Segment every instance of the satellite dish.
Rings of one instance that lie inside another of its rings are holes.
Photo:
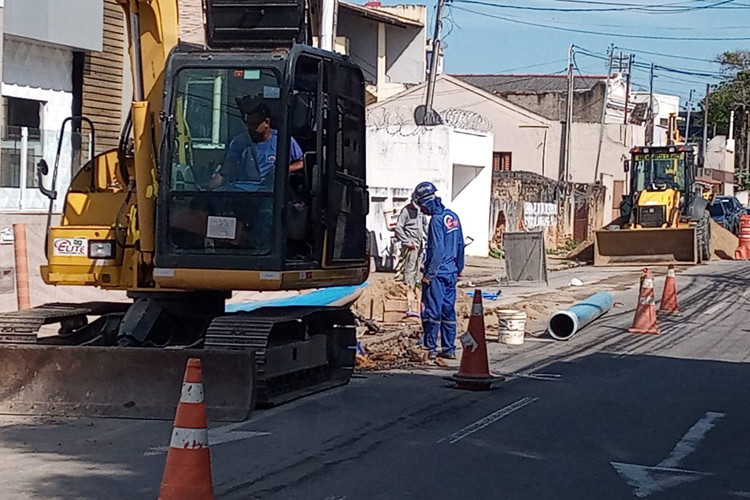
[[[433,108],[428,114],[426,105],[420,105],[415,108],[414,113],[414,118],[416,125],[421,126],[433,126],[442,125],[443,121],[439,114]]]

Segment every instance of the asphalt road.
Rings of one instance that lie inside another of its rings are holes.
[[[750,498],[750,391],[746,390],[750,379],[750,264],[738,262],[717,262],[688,269],[677,276],[681,316],[660,319],[661,336],[628,334],[637,293],[633,290],[614,292],[618,307],[565,343],[533,338],[520,347],[490,344],[491,370],[510,375],[488,393],[453,390],[442,377],[453,374],[456,368],[358,375],[349,385],[271,410],[257,412],[245,423],[210,426],[211,454],[216,497],[224,499],[458,499],[481,498],[526,499],[695,499]],[[124,420],[0,418],[0,498],[131,499],[157,497],[172,423]],[[664,278],[656,278],[656,291],[659,296]]]

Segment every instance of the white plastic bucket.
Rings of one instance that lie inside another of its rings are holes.
[[[510,345],[521,345],[524,341],[525,325],[527,317],[525,311],[511,310],[497,310],[496,312],[498,319],[498,340],[503,343]]]

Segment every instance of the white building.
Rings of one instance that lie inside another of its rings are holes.
[[[367,178],[371,202],[367,223],[376,238],[377,250],[381,257],[388,257],[392,234],[388,229],[389,222],[409,200],[414,188],[420,182],[429,181],[434,183],[444,204],[459,215],[466,240],[473,242],[466,249],[466,254],[486,256],[488,252],[487,244],[490,238],[489,215],[492,178],[492,154],[493,134],[489,132],[467,130],[448,125],[433,127],[420,127],[410,124],[396,125],[379,122],[368,127],[367,138]]]
[[[679,116],[680,100],[679,96],[660,94],[653,94],[652,101],[653,112],[654,118],[653,141],[652,145],[657,146],[667,145],[668,122],[670,115]],[[635,92],[631,95],[634,103],[648,103],[650,99],[650,92]]]
[[[121,7],[113,0],[4,0],[0,0],[0,32],[2,40],[2,100],[4,112],[0,118],[2,153],[0,157],[0,212],[45,212],[49,201],[38,191],[35,173],[37,163],[42,159],[53,167],[62,121],[71,116],[87,116],[96,124],[96,152],[116,146],[121,122],[124,30]],[[91,156],[89,128],[82,127],[82,140],[71,143],[70,134],[66,133],[61,153],[56,189],[60,194],[66,191],[72,175]],[[55,208],[60,209],[64,197],[59,195]],[[52,176],[51,171],[45,180],[48,187]]]

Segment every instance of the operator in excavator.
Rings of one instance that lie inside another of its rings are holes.
[[[269,107],[262,99],[247,96],[237,101],[248,132],[240,134],[233,138],[228,147],[224,160],[211,179],[208,187],[214,189],[238,191],[272,192],[274,184],[278,133],[271,125],[271,113]],[[289,153],[289,173],[299,171],[304,167],[302,150],[295,139],[291,137]]]

